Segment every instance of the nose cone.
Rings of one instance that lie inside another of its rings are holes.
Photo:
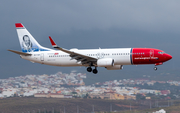
[[[168,54],[166,54],[166,61],[170,60],[171,58],[172,60],[172,56]]]

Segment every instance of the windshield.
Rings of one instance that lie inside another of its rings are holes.
[[[157,52],[160,54],[164,54],[166,52]]]

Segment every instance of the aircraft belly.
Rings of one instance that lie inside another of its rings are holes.
[[[70,60],[70,58],[52,58],[50,59],[46,59],[48,60],[44,62],[44,64],[58,66],[63,66],[65,67],[68,66],[66,67],[71,66],[81,66],[77,64],[76,61],[77,60]]]
[[[63,59],[59,59],[57,62],[64,66],[73,66],[77,65],[76,60],[70,60],[70,58],[65,58]]]
[[[34,63],[43,63],[41,62],[40,61],[38,58],[31,57],[33,56],[28,56],[20,55],[21,57],[22,58],[26,60],[28,60]]]

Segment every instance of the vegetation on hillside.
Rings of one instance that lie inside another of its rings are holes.
[[[174,100],[173,103],[168,105],[167,101],[160,101],[159,99],[158,106],[159,107],[155,106],[156,101],[144,100],[139,101],[125,100],[112,100],[92,99],[77,99],[79,98],[73,99],[65,99],[45,98],[44,98],[24,97],[15,97],[11,98],[8,98],[0,100],[0,113],[49,113],[63,113],[65,109],[65,113],[77,113],[77,109],[80,113],[89,113],[93,111],[93,108],[96,113],[104,112],[109,113],[113,113],[113,111],[119,113],[134,113],[136,110],[136,113],[145,113],[149,111],[156,111],[162,109],[162,108],[168,111],[168,112],[180,110],[180,101],[178,100]],[[151,101],[151,105],[150,107],[150,103]]]

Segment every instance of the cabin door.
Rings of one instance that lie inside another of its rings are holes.
[[[44,61],[44,53],[41,53],[40,60],[43,61]]]

